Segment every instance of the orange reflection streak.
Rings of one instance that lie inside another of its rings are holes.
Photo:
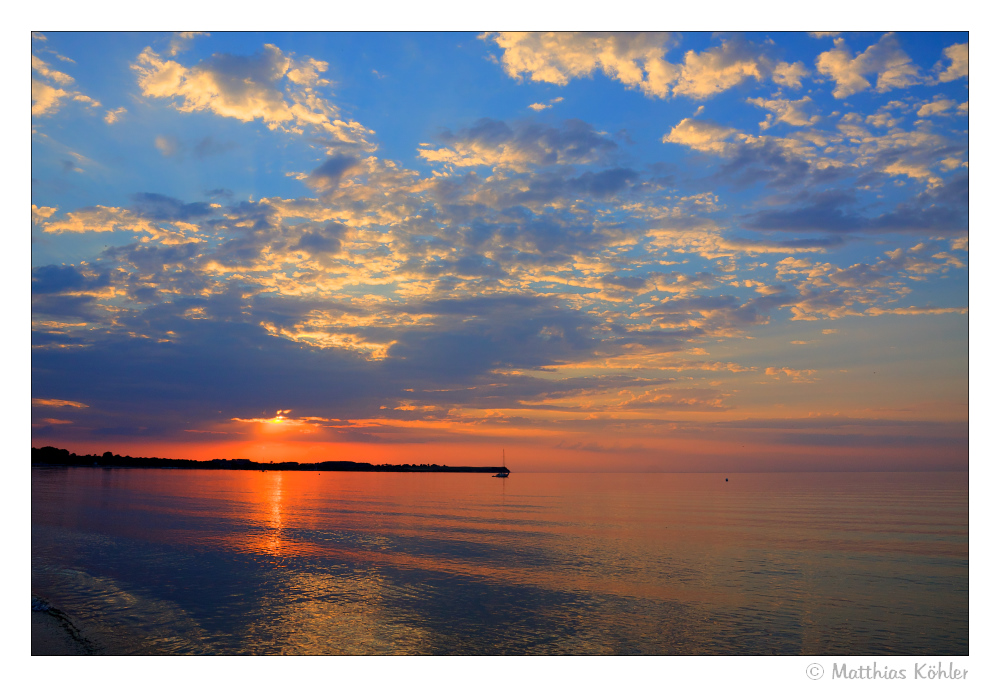
[[[241,528],[224,537],[211,536],[206,538],[216,543],[228,542],[228,548],[239,550],[243,552],[279,557],[299,554],[294,545],[290,547],[284,535],[287,505],[286,476],[283,471],[241,471],[221,476],[236,488],[236,493],[244,495],[242,500],[237,501],[234,511],[231,515],[250,526]]]
[[[234,519],[252,524],[249,529],[239,528],[207,535],[213,547],[274,557],[277,567],[298,556],[482,578],[498,583],[686,602],[739,603],[740,594],[686,578],[666,579],[654,571],[677,552],[688,559],[680,568],[694,566],[704,572],[726,568],[726,561],[750,551],[766,549],[780,559],[788,553],[812,550],[959,557],[967,555],[967,543],[906,541],[915,531],[911,523],[896,533],[894,519],[914,509],[911,504],[874,504],[869,500],[856,501],[867,515],[851,516],[854,500],[845,493],[786,495],[780,508],[771,505],[759,486],[748,492],[733,484],[720,491],[716,476],[705,476],[693,493],[673,492],[664,504],[662,485],[673,477],[657,475],[659,486],[635,493],[627,510],[609,509],[619,498],[602,505],[602,493],[587,486],[594,475],[532,475],[530,493],[502,482],[503,493],[480,475],[461,475],[288,472],[235,472],[223,476],[242,497],[231,514]],[[499,556],[471,559],[446,553],[450,542],[469,543],[492,551],[511,550],[530,557],[538,540],[557,547],[543,553],[555,561],[588,560],[602,551],[617,550],[623,560],[647,562],[603,576],[583,574],[572,564],[530,566]],[[540,493],[563,493],[549,509],[522,511],[518,505]],[[843,521],[835,537],[825,529],[824,516],[835,512]],[[605,490],[618,479],[635,488],[634,476],[600,476]],[[771,488],[787,477],[771,475],[766,478],[743,476],[740,483],[766,479]],[[567,492],[564,482],[575,477],[579,491]]]

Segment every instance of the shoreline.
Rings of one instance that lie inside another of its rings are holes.
[[[68,615],[49,604],[33,593],[32,598],[31,633],[31,656],[70,656],[101,655],[105,653],[102,648],[86,637]]]
[[[81,467],[183,469],[216,470],[354,472],[458,473],[510,473],[506,466],[452,466],[432,464],[378,464],[350,461],[324,461],[313,463],[301,463],[294,461],[285,461],[278,463],[260,463],[247,459],[215,459],[204,461],[150,457],[123,456],[109,452],[99,455],[78,455],[67,450],[48,446],[39,449],[32,446],[32,467]]]

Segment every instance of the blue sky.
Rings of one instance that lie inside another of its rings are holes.
[[[264,33],[43,33],[32,39],[32,443],[199,457],[223,446],[244,456],[321,460],[333,453],[408,462],[443,454],[472,461],[501,444],[514,447],[537,470],[582,465],[595,469],[757,469],[964,466],[968,456],[968,33],[797,33],[743,34]]]

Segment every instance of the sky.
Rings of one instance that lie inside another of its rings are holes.
[[[966,469],[969,455],[969,69],[967,33],[133,33],[33,33],[31,43],[31,445],[160,457],[497,465],[503,450],[513,471],[689,471]]]

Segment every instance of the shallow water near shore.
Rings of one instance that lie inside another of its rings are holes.
[[[331,473],[68,468],[32,468],[32,592],[66,613],[102,654],[891,654],[966,655],[968,651],[968,473],[598,474],[515,474],[507,481],[476,474]]]

